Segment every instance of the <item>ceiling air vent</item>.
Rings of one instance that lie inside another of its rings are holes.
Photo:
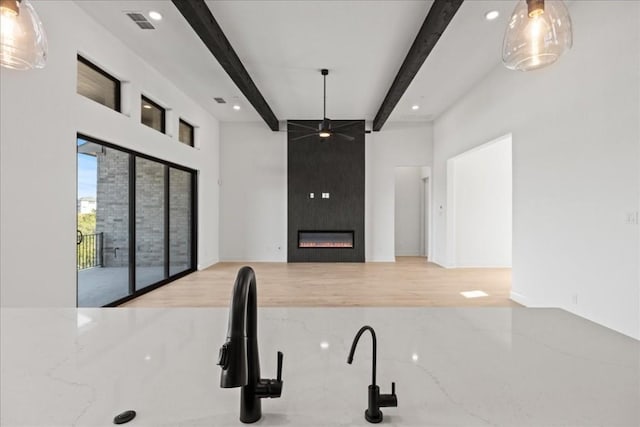
[[[217,103],[221,104],[225,104],[226,102],[223,98],[219,97],[215,97],[214,99]]]
[[[128,17],[132,20],[142,29],[148,30],[149,29],[155,29],[155,28],[146,18],[143,14],[136,12],[125,12]]]

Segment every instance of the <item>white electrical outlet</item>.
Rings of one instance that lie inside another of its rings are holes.
[[[631,225],[638,225],[638,219],[639,221],[638,215],[639,217],[638,211],[634,211],[636,212],[628,212],[626,216],[626,220],[625,223]]]

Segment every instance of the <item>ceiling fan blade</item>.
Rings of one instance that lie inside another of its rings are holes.
[[[304,125],[298,123],[292,122],[287,122],[287,125],[290,125],[314,131],[316,131],[319,129],[310,126]]]
[[[313,136],[317,136],[318,135],[314,133],[312,134],[308,134],[291,139],[288,141],[292,142],[296,141]]]
[[[345,123],[335,127],[332,126],[332,130],[334,131],[339,129],[354,125],[355,124],[360,122],[354,121],[346,123]]]
[[[349,141],[354,141],[355,138],[352,136],[341,133],[335,133],[335,135],[340,137]]]

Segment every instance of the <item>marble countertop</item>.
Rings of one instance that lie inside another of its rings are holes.
[[[491,308],[260,308],[259,313],[259,340],[262,377],[275,378],[277,350],[284,351],[283,390],[281,399],[263,399],[263,417],[257,425],[314,426],[369,426],[363,417],[371,373],[371,343],[369,334],[361,338],[352,366],[345,362],[356,330],[367,323],[375,328],[378,340],[378,382],[382,393],[389,393],[392,380],[397,384],[398,408],[383,408],[385,425],[397,426],[640,426],[640,343],[634,340],[558,309]],[[0,422],[2,426],[109,426],[117,413],[133,408],[139,415],[127,426],[233,426],[239,423],[239,389],[219,388],[220,369],[215,365],[219,347],[225,341],[228,309],[113,309],[1,309],[1,365]]]

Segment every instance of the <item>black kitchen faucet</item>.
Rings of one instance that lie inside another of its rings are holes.
[[[372,366],[372,379],[371,384],[368,388],[368,407],[365,411],[365,419],[371,423],[377,423],[381,422],[383,418],[383,414],[380,410],[381,407],[397,407],[397,397],[395,393],[395,382],[392,382],[392,389],[391,394],[380,394],[380,390],[376,383],[376,372],[377,342],[375,332],[373,328],[369,326],[363,326],[356,335],[352,344],[347,363],[352,364],[355,349],[362,334],[367,330],[371,331],[373,345]]]
[[[230,308],[228,328],[226,341],[220,349],[218,364],[222,369],[220,383],[221,388],[242,387],[241,392],[240,419],[243,423],[252,423],[258,421],[262,414],[260,398],[280,398],[283,384],[282,377],[283,352],[278,352],[277,379],[261,379],[257,337],[257,297],[255,272],[249,267],[244,267],[239,270],[234,287]]]

